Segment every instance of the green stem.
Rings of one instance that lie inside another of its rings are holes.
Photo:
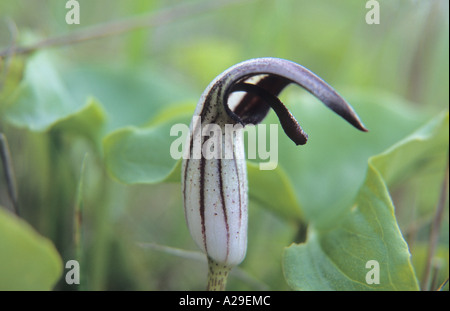
[[[208,257],[208,278],[207,291],[224,291],[226,287],[227,279],[229,273],[231,269],[231,267],[218,263]]]
[[[17,185],[15,176],[12,164],[12,159],[8,143],[6,136],[2,133],[0,133],[0,161],[3,165],[8,194],[10,198],[14,211],[18,215],[20,215],[18,205]]]
[[[449,179],[449,163],[447,160],[446,170],[443,182],[442,181],[440,196],[436,211],[431,225],[429,241],[429,245],[426,262],[424,275],[422,285],[423,290],[427,291],[431,290],[431,279],[432,265],[433,259],[435,255],[439,240],[439,235],[444,213],[447,200],[448,193]]]

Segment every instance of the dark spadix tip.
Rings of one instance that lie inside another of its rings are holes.
[[[350,107],[343,98],[339,97],[340,102],[335,104],[329,104],[328,106],[353,126],[357,129],[364,132],[368,132],[369,131],[361,121],[357,115]],[[347,109],[341,109],[338,107],[348,107]],[[345,106],[343,104],[341,103],[345,103]]]
[[[357,129],[364,132],[369,132],[369,131],[362,123],[356,115],[356,114],[351,115],[353,116],[348,117],[344,115],[343,116],[344,119],[346,120]]]
[[[278,117],[281,125],[284,131],[289,138],[297,145],[303,145],[307,143],[308,136],[303,130],[298,122],[295,118],[278,98],[278,97],[274,95],[262,88],[256,85],[247,83],[239,83],[235,85],[231,91],[234,92],[242,91],[253,94],[260,97],[262,99],[274,110]]]
[[[364,132],[369,132],[369,131],[365,126],[365,124],[364,126],[361,122],[360,124],[360,128],[359,126],[358,129]]]

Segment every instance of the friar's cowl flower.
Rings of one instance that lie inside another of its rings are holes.
[[[306,144],[307,136],[294,117],[277,97],[286,86],[292,83],[298,84],[315,96],[328,107],[359,130],[366,131],[352,107],[329,85],[309,70],[298,64],[287,60],[275,58],[259,58],[245,61],[230,68],[215,78],[205,90],[198,103],[191,126],[188,147],[183,158],[182,173],[182,187],[186,220],[190,232],[196,243],[208,257],[209,265],[209,280],[208,289],[224,289],[227,272],[245,258],[247,244],[248,196],[247,178],[242,126],[260,123],[266,116],[271,107],[275,112],[286,135],[298,145]],[[216,156],[205,156],[197,146],[202,146],[212,135],[207,135],[214,127],[222,130],[213,132],[222,135],[213,148]],[[233,92],[245,92],[238,102],[231,104],[228,99]],[[226,135],[226,128],[230,125],[239,125],[232,135]]]

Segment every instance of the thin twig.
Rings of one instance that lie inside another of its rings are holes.
[[[432,262],[432,275],[430,284],[429,289],[433,290],[437,288],[438,288],[439,274],[441,273],[442,269],[442,260],[441,262],[440,258],[434,258]]]
[[[223,0],[221,1],[204,1],[188,5],[185,4],[136,17],[94,26],[88,28],[73,32],[69,34],[43,40],[28,46],[14,47],[8,47],[0,52],[0,58],[20,54],[28,54],[40,49],[58,46],[63,46],[83,42],[89,40],[97,39],[109,36],[117,35],[134,30],[151,27],[159,26],[188,17],[193,15],[197,15],[222,8],[234,4],[241,4],[243,0]]]
[[[440,229],[446,202],[447,200],[447,195],[449,184],[449,164],[447,159],[446,171],[443,182],[441,188],[440,196],[436,212],[431,225],[431,229],[426,263],[424,275],[422,283],[422,288],[426,291],[430,290],[430,282],[432,266],[433,259],[435,254],[439,238]]]
[[[11,155],[6,137],[3,133],[0,133],[0,156],[4,169],[5,178],[8,190],[8,194],[10,198],[14,211],[18,216],[19,214],[18,199],[16,183],[14,171],[12,165]]]
[[[206,262],[206,258],[204,254],[200,252],[194,251],[190,251],[176,248],[163,245],[161,245],[154,243],[148,243],[138,242],[137,245],[142,248],[151,249],[159,251],[177,256],[182,258],[195,260],[199,261]]]

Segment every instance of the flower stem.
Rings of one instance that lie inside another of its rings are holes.
[[[225,291],[226,285],[228,274],[231,269],[231,267],[218,263],[208,257],[208,278],[207,291]]]

